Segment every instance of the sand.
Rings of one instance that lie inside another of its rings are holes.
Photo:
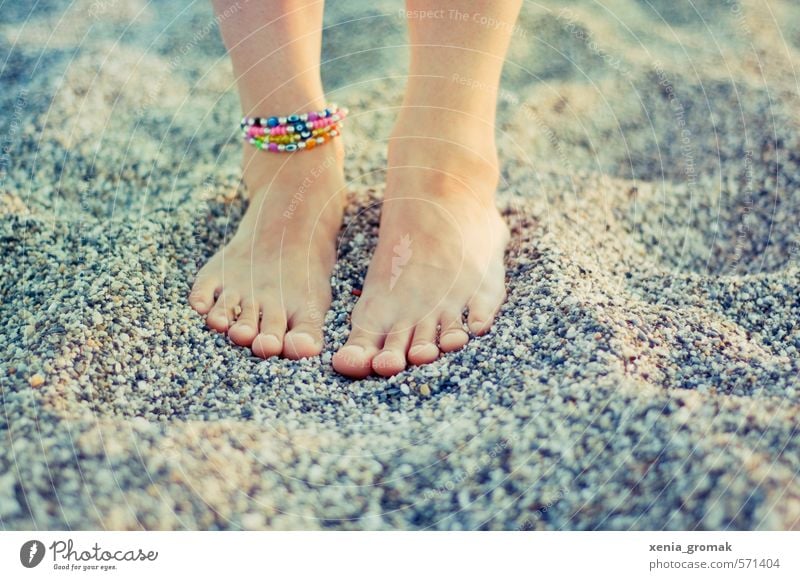
[[[387,135],[403,91],[405,24],[394,1],[337,3],[327,14],[324,78],[332,99],[352,109],[347,128],[347,175],[352,194],[341,238],[323,356],[302,361],[260,360],[209,329],[185,301],[193,274],[235,228],[245,206],[238,186],[238,109],[229,66],[208,3],[81,1],[6,5],[0,18],[1,162],[0,167],[0,397],[0,523],[3,529],[788,529],[800,527],[798,411],[800,407],[800,105],[800,10],[794,2],[636,1],[527,3],[514,34],[498,117],[503,178],[497,200],[514,232],[507,258],[509,298],[490,334],[432,364],[393,377],[352,382],[331,371],[331,354],[346,338],[350,311],[376,239]]]

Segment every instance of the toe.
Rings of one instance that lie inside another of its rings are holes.
[[[321,353],[323,340],[321,328],[319,322],[306,319],[301,319],[297,321],[293,321],[284,339],[284,344],[283,353],[285,357],[294,360],[309,357],[316,356]]]
[[[241,313],[228,330],[228,335],[235,344],[242,346],[250,346],[258,333],[260,310],[260,305],[252,300],[244,300],[241,305]]]
[[[477,296],[471,301],[469,305],[468,326],[473,335],[479,336],[487,333],[491,327],[497,312],[503,301],[503,296],[498,300],[491,299],[483,296]]]
[[[280,355],[283,349],[283,341],[274,334],[269,334],[259,333],[253,340],[251,347],[252,352],[257,356],[263,358],[268,358]]]
[[[442,352],[451,352],[462,348],[469,341],[469,336],[464,329],[463,318],[461,312],[453,312],[445,312],[440,318],[441,330],[439,340],[439,347]]]
[[[436,344],[436,336],[438,321],[435,317],[429,316],[418,323],[415,328],[410,348],[408,352],[408,361],[412,364],[417,365],[428,364],[436,360],[441,352]]]
[[[188,299],[191,307],[201,314],[207,314],[214,304],[214,294],[218,287],[219,283],[216,278],[199,274],[194,283]]]
[[[277,301],[265,301],[262,304],[262,315],[259,333],[254,339],[251,348],[255,355],[263,358],[267,358],[280,355],[283,350],[284,336],[286,332],[287,321],[283,307]]]
[[[226,332],[235,320],[237,315],[237,311],[240,307],[240,298],[237,292],[223,290],[222,294],[218,298],[216,302],[207,315],[207,323],[209,327],[220,332]]]
[[[379,349],[379,343],[383,339],[382,335],[362,329],[352,331],[347,343],[333,356],[333,366],[336,371],[351,378],[359,379],[364,378],[370,374],[372,369],[371,364],[372,360]]]
[[[414,324],[396,324],[386,336],[382,350],[372,359],[371,368],[378,374],[382,376],[391,376],[400,372],[406,368],[406,352],[408,348],[410,340],[414,330]]]

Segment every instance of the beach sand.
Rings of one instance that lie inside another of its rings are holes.
[[[232,74],[208,3],[80,0],[9,4],[0,18],[0,138],[4,147],[0,175],[0,397],[0,526],[5,529],[797,529],[800,525],[800,378],[800,7],[791,1],[635,0],[525,3],[506,66],[497,127],[504,172],[497,200],[514,232],[507,258],[509,298],[490,333],[431,365],[354,383],[332,372],[331,355],[347,336],[349,316],[376,240],[387,133],[401,101],[407,60],[405,26],[399,1],[332,3],[326,17],[324,80],[332,101],[349,106],[347,176],[352,194],[342,232],[323,356],[298,362],[258,359],[207,328],[185,301],[196,270],[234,230],[245,205],[238,187],[238,106]]]

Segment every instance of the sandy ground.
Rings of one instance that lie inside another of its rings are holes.
[[[508,255],[509,298],[492,333],[431,365],[392,378],[350,382],[332,372],[329,354],[346,338],[348,316],[375,242],[387,134],[403,90],[405,26],[398,1],[336,3],[327,14],[325,82],[333,100],[349,106],[348,167],[352,201],[342,233],[324,356],[304,361],[259,360],[209,330],[185,300],[195,270],[234,229],[245,204],[237,192],[238,110],[231,74],[208,3],[78,0],[6,4],[0,17],[0,253],[0,397],[0,523],[3,529],[319,529],[787,529],[800,527],[798,410],[800,406],[800,153],[800,10],[795,2],[685,0],[526,3],[506,67],[499,118],[503,179],[498,201],[515,233]]]

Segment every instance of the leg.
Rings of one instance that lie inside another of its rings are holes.
[[[368,271],[362,295],[352,314],[352,331],[346,345],[333,357],[336,370],[351,377],[363,377],[373,371],[383,375],[396,374],[410,364],[429,364],[442,352],[458,350],[469,340],[462,316],[467,309],[469,330],[477,335],[487,332],[506,295],[503,259],[509,231],[493,203],[498,179],[498,164],[494,136],[495,109],[501,70],[521,1],[407,0],[412,50],[409,79],[405,100],[389,143],[387,183],[378,245]],[[423,12],[432,17],[417,18]]]
[[[243,179],[250,196],[249,207],[235,235],[199,272],[188,302],[206,318],[209,327],[228,334],[237,345],[249,346],[256,355],[266,357],[282,354],[292,359],[319,354],[322,348],[322,320],[331,300],[329,280],[335,257],[335,240],[342,219],[344,186],[342,168],[343,150],[338,138],[323,146],[294,153],[268,153],[243,142]],[[318,0],[276,0],[269,2],[250,2],[235,9],[233,0],[214,0],[224,42],[231,56],[243,113],[254,116],[285,115],[323,108],[325,103],[319,69],[323,2]]]

